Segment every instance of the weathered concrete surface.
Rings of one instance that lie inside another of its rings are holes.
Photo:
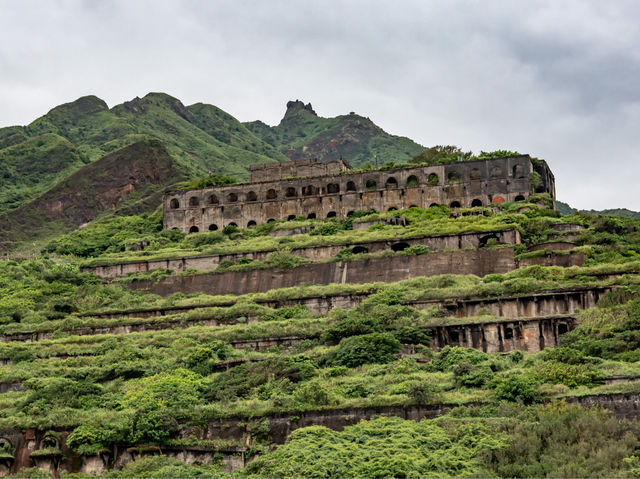
[[[496,249],[489,248],[483,249],[433,253],[414,256],[401,255],[353,261],[344,261],[308,264],[288,270],[274,269],[249,270],[166,277],[156,282],[142,280],[131,282],[131,288],[141,289],[164,296],[180,291],[186,294],[198,292],[213,294],[242,294],[265,291],[304,284],[359,284],[376,281],[387,282],[394,282],[418,276],[429,276],[448,273],[484,275],[494,273],[504,273],[515,269],[514,252],[510,246]]]
[[[345,168],[338,164],[332,169],[323,164],[308,166],[306,161],[264,165],[259,182],[195,190],[167,191],[164,198],[164,228],[169,229],[176,228],[188,232],[204,231],[218,229],[230,224],[245,227],[274,220],[284,220],[294,217],[344,217],[354,211],[372,209],[379,211],[408,208],[412,206],[427,208],[435,203],[459,207],[485,206],[495,203],[525,200],[533,190],[529,175],[536,170],[542,179],[535,189],[536,193],[547,192],[555,199],[555,180],[545,161],[534,163],[527,154],[513,157],[486,159],[429,166],[408,166],[379,171],[337,173]],[[291,174],[283,178],[283,167]],[[297,174],[298,163],[302,172],[308,174]]]
[[[489,240],[495,240],[497,244],[515,245],[520,243],[520,233],[513,228],[500,231],[470,232],[458,234],[425,236],[408,239],[399,239],[348,243],[335,245],[313,246],[293,249],[292,253],[308,260],[315,261],[334,258],[342,250],[346,248],[359,248],[370,253],[385,251],[401,251],[411,246],[424,245],[432,251],[455,250],[474,248],[481,248],[486,245]],[[201,271],[214,271],[224,261],[236,264],[240,258],[247,258],[257,261],[264,261],[273,250],[263,251],[226,254],[218,254],[187,256],[180,258],[131,261],[126,262],[92,266],[82,268],[82,272],[89,272],[106,279],[121,277],[134,273],[149,272],[160,269],[168,269],[179,272],[192,268]]]
[[[545,266],[559,266],[563,267],[580,266],[584,265],[586,257],[584,253],[572,251],[568,254],[556,254],[550,250],[545,256],[532,258],[523,258],[518,261],[518,266],[521,267],[536,265]]]

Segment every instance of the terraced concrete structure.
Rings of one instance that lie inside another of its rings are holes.
[[[190,233],[218,229],[228,225],[248,227],[271,221],[292,219],[297,217],[312,218],[345,217],[358,210],[374,209],[380,211],[408,208],[414,206],[423,208],[443,204],[453,207],[473,207],[527,199],[532,192],[549,194],[555,200],[555,179],[546,162],[532,159],[529,155],[474,160],[429,166],[407,166],[377,171],[353,171],[345,161],[319,162],[315,159],[252,166],[249,183],[202,189],[166,191],[164,198],[164,228],[182,230]]]

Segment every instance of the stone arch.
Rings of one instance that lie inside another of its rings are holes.
[[[250,228],[255,227],[257,225],[256,221],[252,220],[251,220],[247,223],[247,227]]]
[[[249,202],[257,201],[257,194],[253,191],[248,191],[250,192],[246,193],[246,201]]]
[[[461,203],[458,201],[454,201],[450,203],[450,207],[453,208],[459,208],[461,207]]]
[[[269,218],[267,221],[267,223],[271,223],[277,221],[273,218]]]
[[[219,229],[218,225],[216,224],[210,224],[208,228],[209,231],[215,231]]]
[[[266,194],[266,199],[269,200],[277,199],[277,193],[275,189],[269,189]]]
[[[290,214],[292,215],[288,215],[287,220],[287,221],[291,221],[296,219],[296,215],[294,214]]]
[[[409,209],[414,208],[419,208],[419,206],[417,205],[411,205],[410,204]]]
[[[393,207],[389,207],[387,211],[396,211],[397,209],[398,208],[391,206]]]
[[[502,168],[498,166],[494,166],[491,170],[491,177],[494,178],[500,178],[503,176],[503,172]]]
[[[429,206],[429,208],[433,207],[437,207],[440,205],[437,203],[431,203]]]
[[[326,217],[329,218],[335,218],[337,215],[335,211],[331,211],[329,212],[328,212]]]
[[[472,200],[471,207],[479,207],[483,206],[482,202],[481,200],[476,198],[477,199]]]
[[[504,198],[500,196],[496,196],[492,198],[492,203],[497,204],[505,203],[504,202]]]
[[[337,183],[329,183],[327,186],[327,192],[328,194],[332,194],[339,193],[340,191],[340,185]]]
[[[226,226],[230,226],[237,227],[239,226],[234,222],[231,222]]]
[[[314,213],[310,213],[307,215],[307,219],[316,219],[316,214]]]
[[[197,207],[199,204],[199,198],[194,196],[193,196],[189,198],[189,206],[192,207]]]
[[[460,176],[458,172],[456,171],[452,171],[450,172],[449,173],[447,179],[449,183],[455,183],[460,181]]]
[[[356,246],[352,248],[353,254],[359,254],[368,253],[369,251],[366,247],[362,246]]]
[[[196,226],[192,226],[190,227],[188,232],[191,233],[195,233],[199,232],[199,228]]]
[[[479,247],[481,248],[487,246],[487,245],[491,240],[495,240],[495,242],[492,241],[493,245],[499,242],[499,239],[497,235],[493,234],[489,234],[489,235],[484,236],[479,239]]]
[[[366,181],[365,185],[365,189],[369,191],[376,190],[377,188],[377,183],[374,179],[370,179]]]
[[[514,200],[514,201],[518,202],[519,201],[525,201],[525,199],[526,199],[524,195],[517,195]]]
[[[482,174],[480,170],[476,168],[475,168],[471,170],[470,175],[470,179],[473,180],[481,180],[482,178]]]
[[[513,166],[513,178],[525,178],[526,176],[526,172],[524,166],[518,164]]]
[[[211,204],[219,204],[219,200],[217,196],[214,194],[213,194],[208,197],[208,203]]]
[[[227,201],[230,202],[236,202],[238,199],[238,195],[234,192],[229,192],[227,196]]]
[[[352,181],[348,181],[346,185],[346,191],[357,191],[355,183]]]
[[[352,211],[348,211],[346,215],[348,217],[352,217],[355,213],[355,211],[351,210]]]
[[[398,183],[395,177],[388,177],[385,183],[385,188],[396,188],[398,187]]]
[[[428,177],[427,181],[430,186],[437,186],[439,183],[439,179],[438,175],[434,173],[430,173],[428,176]]]
[[[174,198],[170,200],[170,208],[173,209],[178,209],[180,206],[179,200],[175,198]]]
[[[40,442],[40,446],[39,449],[53,448],[58,449],[60,448],[60,443],[58,439],[58,438],[51,434],[48,434],[44,436]]]
[[[302,195],[305,196],[314,196],[319,194],[319,188],[318,188],[313,185],[309,185],[305,186],[302,187]]]
[[[409,245],[409,244],[405,242],[398,242],[393,244],[392,243],[391,249],[395,252],[403,251],[410,246]]]
[[[285,197],[296,197],[297,195],[297,191],[295,187],[287,187],[286,191],[285,192]]]
[[[408,177],[406,184],[407,187],[416,187],[419,185],[419,181],[416,175],[412,175]]]

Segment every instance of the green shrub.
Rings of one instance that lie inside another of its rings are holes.
[[[494,373],[488,364],[475,364],[466,361],[458,364],[453,368],[454,377],[457,384],[464,387],[481,387],[485,386],[491,382],[494,376]]]
[[[472,364],[477,364],[490,358],[486,353],[475,349],[456,346],[450,346],[446,345],[439,353],[436,358],[431,361],[429,365],[430,369],[440,371],[451,371],[453,367],[463,362],[466,362]]]
[[[333,351],[329,358],[329,363],[335,365],[341,365],[351,368],[359,366],[363,364],[382,363],[388,363],[395,359],[401,348],[401,343],[390,334],[386,333],[372,333],[370,334],[349,337],[342,340],[335,351]]]
[[[316,226],[309,234],[312,235],[329,236],[333,235],[342,230],[342,226],[338,222],[334,221],[327,221]]]
[[[429,248],[424,245],[419,244],[408,247],[403,252],[408,255],[420,255],[430,253],[430,252]]]
[[[583,385],[587,386],[591,386],[603,383],[603,377],[601,373],[594,369],[591,365],[583,364],[568,364],[557,361],[545,361],[537,367],[534,376],[538,381],[555,384],[563,384],[572,388]]]
[[[415,382],[411,385],[407,394],[411,402],[417,404],[428,404],[433,402],[438,396],[441,390],[439,387],[432,383],[422,381],[418,382]]]
[[[281,250],[273,251],[267,255],[266,262],[270,265],[274,267],[285,269],[291,269],[296,267],[307,262],[305,259],[292,253],[287,249],[283,249]]]
[[[497,400],[516,401],[521,401],[526,404],[528,404],[539,401],[541,399],[537,390],[538,382],[533,378],[526,375],[512,375],[499,381],[495,388],[494,395]]]

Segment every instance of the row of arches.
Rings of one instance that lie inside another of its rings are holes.
[[[480,207],[484,206],[483,201],[477,198],[472,200],[470,207]],[[505,202],[504,198],[500,196],[496,196],[492,198],[492,204],[500,204]],[[462,208],[462,203],[456,200],[451,202],[448,206],[452,208]],[[326,215],[326,219],[337,218],[337,211],[329,211]],[[317,215],[315,212],[307,213],[306,219],[318,219]],[[257,222],[251,219],[247,224],[247,228],[251,228],[257,226]],[[215,231],[219,229],[218,224],[211,224],[208,228],[209,231]],[[291,214],[285,219],[288,221],[292,221],[299,217],[299,215]],[[199,228],[196,226],[192,226],[188,232],[193,233],[199,232]],[[514,198],[516,202],[525,200],[526,199],[523,195],[519,195]],[[428,207],[436,207],[441,205],[438,203],[431,203]],[[354,211],[347,212],[346,217],[349,217],[356,213]],[[230,222],[225,226],[239,226],[234,222]],[[387,211],[393,211],[398,209],[392,206],[387,209]],[[268,218],[267,223],[277,221],[273,218]],[[409,208],[418,207],[417,205],[410,205]]]

